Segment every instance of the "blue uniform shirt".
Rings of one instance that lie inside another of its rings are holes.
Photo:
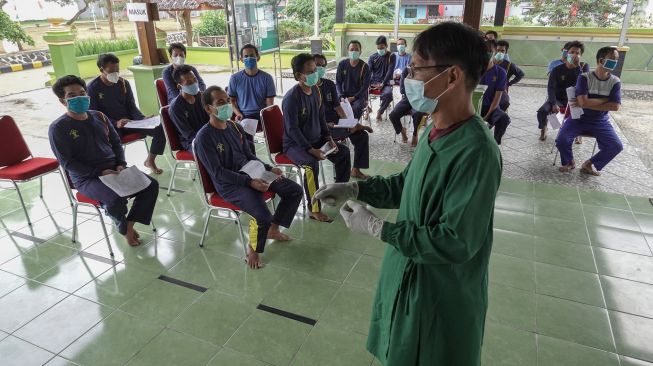
[[[61,116],[50,125],[48,133],[51,148],[62,167],[69,173],[74,185],[89,179],[97,178],[104,169],[114,169],[118,165],[126,166],[124,152],[118,134],[108,120],[104,120],[100,112],[89,110],[87,119],[83,121],[76,120],[65,114]]]
[[[231,76],[228,86],[228,92],[230,97],[236,97],[238,106],[243,115],[248,116],[259,116],[261,110],[266,107],[266,98],[276,97],[276,90],[272,76],[260,69],[254,76],[250,76],[243,70]]]
[[[342,59],[338,65],[336,75],[336,87],[338,95],[338,98],[354,97],[358,100],[366,100],[368,94],[370,83],[370,70],[368,65],[360,59],[355,67],[351,66],[349,59]]]
[[[556,59],[558,60],[553,60],[549,63],[547,71],[547,74],[550,74],[553,70],[555,68],[565,63],[560,59]]]
[[[563,106],[567,104],[568,100],[566,90],[569,87],[576,86],[577,81],[580,74],[585,72],[589,72],[589,66],[583,63],[579,69],[579,67],[569,68],[564,64],[562,64],[553,69],[549,75],[547,89],[547,101],[553,104],[557,104]]]
[[[336,89],[336,86],[334,82],[328,79],[321,79],[322,84],[319,87],[325,112],[325,118],[326,122],[331,123],[337,123],[340,118],[338,114],[335,109],[336,107],[340,106],[340,103]]]
[[[395,57],[395,63],[394,70],[392,71],[399,69],[403,72],[403,71],[410,63],[412,59],[412,55],[408,53],[406,53],[402,56],[397,52],[394,53]]]
[[[87,85],[87,93],[90,98],[90,105],[89,109],[100,111],[105,114],[114,126],[119,119],[140,120],[145,118],[136,105],[134,96],[132,90],[128,81],[122,78],[116,83],[112,85],[106,85],[98,76]]]
[[[163,70],[162,76],[167,92],[167,100],[169,105],[175,97],[176,98],[180,93],[180,91],[177,87],[177,82],[173,79],[174,66],[171,64]],[[200,91],[205,91],[206,87],[205,83],[201,77],[198,71],[195,67],[189,65],[196,77],[199,85]]]
[[[384,85],[389,85],[389,81],[393,79],[393,73],[395,69],[395,55],[387,52],[385,56],[381,56],[377,53],[373,53],[369,58],[368,63],[370,67],[371,73],[371,79],[370,84],[380,83]]]
[[[173,100],[169,106],[169,115],[179,134],[181,144],[185,150],[191,151],[192,142],[198,132],[209,120],[209,116],[204,110],[201,99],[201,94],[195,95],[195,104],[190,104],[181,94]]]
[[[312,87],[312,91],[311,95],[307,95],[301,88],[299,84],[297,84],[287,92],[282,101],[282,109],[284,120],[283,150],[286,151],[292,147],[298,147],[305,150],[312,148],[319,148],[318,144],[330,135],[325,119],[324,108],[321,101],[320,90],[316,87]]]
[[[599,79],[597,75],[593,72],[589,72],[579,75],[576,86],[576,95],[587,95],[588,99],[601,98],[608,98],[608,101],[621,104],[621,86],[620,79],[614,75],[610,75],[607,79],[603,80]],[[579,120],[590,122],[607,122],[609,119],[607,111],[600,111],[584,108],[584,112]]]
[[[481,78],[479,84],[488,86],[483,96],[483,107],[487,107],[490,106],[494,98],[496,92],[506,90],[506,81],[507,75],[505,70],[497,65],[493,65]]]

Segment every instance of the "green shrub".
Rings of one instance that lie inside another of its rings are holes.
[[[220,10],[215,10],[213,11],[206,11],[202,12],[201,17],[200,23],[196,26],[195,25],[195,29],[199,34],[201,36],[221,36],[226,35],[226,20],[224,11]]]
[[[285,42],[289,40],[311,36],[312,34],[312,26],[304,22],[297,20],[291,19],[287,19],[279,22],[279,34],[280,42]]]
[[[137,49],[138,45],[134,36],[124,39],[110,40],[98,38],[99,39],[89,39],[77,40],[75,43],[75,52],[77,57],[115,52],[119,51]]]

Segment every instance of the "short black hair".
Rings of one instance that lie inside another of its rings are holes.
[[[182,50],[185,56],[187,51],[185,46],[181,43],[175,42],[177,43],[171,43],[168,48],[168,52],[171,57],[173,52],[176,49]]]
[[[600,59],[604,58],[609,55],[613,54],[614,51],[618,51],[617,47],[611,46],[606,46],[601,48],[597,51],[596,58],[597,63]]]
[[[565,45],[569,47],[564,49],[570,50],[572,48],[576,47],[580,49],[582,55],[584,53],[585,47],[583,43],[579,41],[575,40],[577,41],[571,41]]]
[[[566,42],[563,47],[563,49],[568,50],[569,50],[569,45],[573,42],[571,41],[567,42]]]
[[[328,64],[328,61],[326,57],[322,54],[316,53],[317,54],[313,54],[313,56],[314,60],[319,58],[320,59],[324,60],[326,64],[327,62]]]
[[[496,39],[500,38],[498,37],[498,33],[497,32],[493,30],[490,30],[486,32],[485,35],[491,34],[494,35],[495,39]]]
[[[378,45],[383,44],[387,46],[388,44],[387,38],[385,36],[381,35],[376,40],[375,44]]]
[[[478,83],[482,75],[485,71],[490,60],[485,43],[485,39],[482,33],[475,29],[461,23],[451,22],[444,22],[433,26],[418,34],[414,41],[413,50],[426,60],[436,60],[440,64],[446,64],[457,65],[465,72],[467,81],[467,87],[472,90]]]
[[[352,40],[348,43],[347,48],[347,49],[353,44],[354,44],[358,45],[362,52],[362,46],[361,42],[360,42],[357,40]]]
[[[314,60],[313,56],[311,54],[307,53],[300,53],[292,58],[291,63],[292,68],[294,77],[295,77],[295,80],[298,80],[296,74],[299,73],[303,73],[303,71],[305,64],[309,62]]]
[[[486,39],[485,42],[486,47],[488,52],[492,52],[495,50],[496,50],[497,45],[497,41],[496,40],[492,40]]]
[[[215,86],[209,86],[202,94],[202,103],[204,107],[211,105],[212,105],[213,101],[212,92],[217,91],[226,92],[223,88],[213,85]]]
[[[242,46],[239,53],[240,57],[242,57],[244,49],[252,49],[255,51],[257,58],[259,55],[259,51],[257,47],[254,45],[249,43]]]
[[[118,57],[113,54],[109,53],[105,53],[107,54],[100,54],[98,55],[97,64],[98,69],[102,69],[109,64],[119,63],[120,61]]]
[[[173,74],[173,78],[176,83],[180,84],[181,82],[181,76],[190,73],[194,72],[193,71],[192,67],[189,65],[183,65],[174,69]]]
[[[509,42],[505,40],[500,40],[496,42],[497,47],[502,46],[503,46],[507,49],[505,50],[509,50]]]
[[[398,38],[397,40],[397,44],[399,41],[404,41],[407,45],[407,42],[405,38]]]
[[[78,85],[82,86],[85,91],[87,88],[85,81],[79,77],[75,75],[67,75],[58,79],[53,86],[52,89],[54,93],[58,98],[62,99],[65,97],[65,93],[64,88],[71,85]]]

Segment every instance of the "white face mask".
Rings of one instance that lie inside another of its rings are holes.
[[[181,56],[177,56],[173,57],[173,64],[177,66],[181,66],[185,64],[185,57]]]
[[[434,113],[439,101],[440,97],[450,90],[448,88],[435,98],[432,99],[425,96],[425,85],[447,72],[450,68],[449,67],[426,82],[419,80],[404,78],[405,92],[410,104],[415,110],[425,113],[430,114]]]
[[[106,76],[107,80],[112,83],[116,83],[119,81],[120,75],[119,77],[119,72],[116,72],[112,73],[108,73]]]

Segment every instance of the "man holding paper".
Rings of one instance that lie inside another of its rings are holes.
[[[373,132],[372,128],[358,123],[358,120],[354,118],[353,109],[346,98],[341,103],[338,98],[336,87],[334,82],[324,77],[326,72],[327,61],[325,56],[321,54],[313,54],[316,64],[319,78],[318,85],[325,110],[325,117],[332,136],[336,140],[342,140],[349,138],[354,146],[354,157],[353,166],[351,172],[351,177],[363,179],[370,177],[360,170],[369,168],[369,138],[368,133]],[[343,109],[342,105],[347,106],[347,110],[349,114]]]
[[[301,201],[302,189],[298,184],[283,177],[281,170],[263,163],[252,154],[241,126],[230,120],[232,115],[232,106],[226,92],[218,86],[210,86],[203,94],[202,98],[205,110],[210,116],[209,123],[200,129],[193,143],[195,153],[208,172],[216,190],[224,200],[240,208],[255,219],[250,221],[250,242],[247,253],[247,261],[250,268],[257,269],[263,267],[259,254],[264,252],[267,239],[285,241],[292,240],[289,236],[281,232],[279,226],[289,227]],[[267,207],[263,195],[267,190],[276,193],[281,199],[273,216]]]
[[[173,73],[173,77],[177,84],[180,94],[170,103],[168,111],[169,115],[179,134],[180,142],[184,149],[191,152],[192,146],[192,142],[198,131],[209,121],[209,116],[202,105],[201,94],[198,80],[191,67],[187,65],[182,65],[175,69]]]
[[[348,45],[348,58],[340,61],[337,67],[336,76],[336,87],[339,99],[347,99],[351,105],[354,113],[354,118],[360,119],[367,105],[370,82],[370,68],[360,57],[362,49],[361,43],[356,40],[351,40]]]
[[[573,156],[572,145],[573,139],[582,134],[589,134],[597,139],[599,150],[596,154],[582,164],[580,172],[591,175],[599,176],[602,169],[623,150],[623,146],[609,120],[608,111],[619,111],[621,103],[621,86],[620,79],[611,73],[617,66],[619,55],[616,48],[608,46],[599,49],[596,55],[597,67],[593,72],[584,73],[578,77],[576,88],[576,102],[578,106],[583,108],[583,113],[580,117],[575,119],[571,117],[564,123],[556,140],[556,145],[560,153],[562,166],[558,169],[562,172],[569,172],[575,168],[575,162]]]
[[[142,120],[146,118],[136,105],[134,96],[128,81],[119,76],[119,60],[114,54],[100,54],[98,58],[97,65],[102,73],[88,84],[88,94],[91,99],[90,109],[99,111],[106,115],[118,133],[121,137],[128,134],[137,133],[152,137],[149,153],[144,165],[155,174],[161,174],[162,170],[157,167],[155,160],[156,156],[163,154],[166,142],[165,134],[160,124],[150,129],[130,128],[129,122],[135,120]]]
[[[127,196],[121,196],[102,182],[101,177],[119,173],[125,171],[126,163],[119,136],[107,117],[102,112],[89,111],[90,99],[87,94],[85,82],[77,76],[69,75],[58,79],[52,90],[68,111],[52,123],[49,129],[49,138],[51,147],[61,166],[69,175],[75,188],[84,195],[101,202],[107,213],[114,221],[120,234],[124,236],[130,246],[140,245],[139,234],[134,228],[135,221],[149,226],[159,190],[157,181],[145,175],[149,182],[146,188]],[[127,197],[134,197],[134,202],[128,214]]]
[[[325,107],[322,102],[321,92],[317,85],[319,78],[315,61],[311,54],[303,53],[294,57],[291,61],[294,76],[298,83],[285,94],[282,104],[284,123],[283,149],[285,154],[298,166],[304,170],[304,187],[308,203],[319,187],[319,161],[327,159],[334,164],[336,172],[335,182],[347,182],[350,178],[350,153],[347,147],[334,142],[325,120]],[[311,207],[310,218],[322,222],[332,222],[331,218],[321,212],[320,202],[315,202]]]
[[[397,134],[401,133],[403,143],[408,143],[408,138],[406,128],[403,127],[401,119],[407,115],[411,115],[413,124],[413,131],[411,144],[412,148],[417,146],[419,128],[423,118],[427,116],[426,114],[413,109],[406,95],[405,85],[404,81],[408,73],[408,68],[405,68],[401,75],[400,84],[400,92],[402,97],[400,101],[396,103],[394,108],[390,113],[389,118]]]

